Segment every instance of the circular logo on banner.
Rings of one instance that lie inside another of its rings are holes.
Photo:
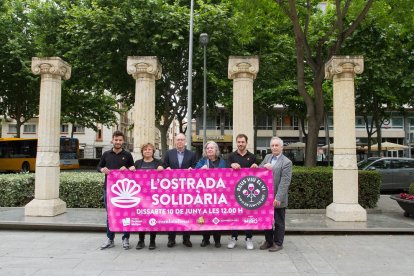
[[[250,210],[254,210],[262,206],[266,201],[268,197],[268,188],[265,183],[262,179],[255,176],[248,176],[241,179],[237,184],[235,188],[235,196],[238,203],[244,208]]]

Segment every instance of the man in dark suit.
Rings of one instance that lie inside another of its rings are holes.
[[[175,136],[175,149],[170,149],[172,150],[167,151],[164,159],[164,168],[169,169],[185,169],[194,168],[196,164],[196,157],[195,153],[185,148],[186,142],[186,136],[182,133],[180,133]],[[168,232],[168,241],[167,246],[171,247],[175,246],[176,242],[176,232]],[[192,247],[192,244],[190,240],[190,234],[187,232],[183,232],[183,244],[188,247]]]
[[[283,155],[283,141],[278,137],[272,137],[270,143],[272,153],[266,155],[259,167],[264,167],[272,171],[274,182],[274,191],[275,195],[273,204],[274,208],[274,230],[265,230],[265,242],[260,247],[261,250],[269,249],[270,252],[276,252],[283,249],[283,244],[285,232],[285,212],[288,202],[288,189],[291,181],[292,171],[292,162],[287,157]]]

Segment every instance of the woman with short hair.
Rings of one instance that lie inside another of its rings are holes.
[[[163,170],[163,168],[161,160],[154,158],[155,146],[151,143],[147,143],[141,146],[141,153],[143,157],[142,159],[136,161],[129,169],[133,171],[136,170],[147,170],[152,169]],[[139,232],[139,239],[138,243],[136,247],[137,250],[141,249],[145,247],[145,232]],[[149,249],[152,250],[156,248],[155,240],[156,236],[156,232],[150,232],[150,238]]]
[[[198,162],[195,167],[197,169],[207,169],[222,168],[226,168],[226,163],[224,159],[220,157],[220,153],[218,145],[213,141],[209,141],[204,145],[203,156]],[[221,235],[217,230],[212,232],[207,232],[203,233],[203,239],[200,245],[201,247],[205,247],[210,244],[210,237],[213,232],[213,236],[215,243],[215,247],[220,249],[221,245],[220,241]]]

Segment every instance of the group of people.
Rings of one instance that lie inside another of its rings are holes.
[[[154,158],[155,148],[153,144],[147,143],[141,146],[141,153],[143,158],[134,162],[131,153],[122,148],[124,141],[124,134],[120,131],[115,131],[112,136],[112,149],[104,152],[97,167],[98,171],[105,174],[103,193],[104,203],[106,208],[107,175],[111,170],[122,169],[129,170],[154,169],[158,170],[169,169],[200,169],[231,168],[235,170],[242,168],[254,168],[261,167],[272,170],[274,182],[274,229],[265,230],[265,241],[261,244],[260,249],[274,252],[282,250],[285,232],[285,212],[288,202],[288,189],[291,181],[292,169],[292,163],[283,153],[283,141],[278,137],[271,138],[270,143],[271,153],[266,155],[261,164],[257,166],[255,155],[247,150],[248,137],[244,134],[238,134],[236,138],[237,150],[231,153],[226,161],[221,157],[218,145],[212,141],[207,142],[203,148],[203,157],[197,162],[195,153],[186,148],[186,138],[184,134],[180,133],[175,136],[175,148],[167,151],[163,161]],[[210,246],[210,238],[212,234],[216,248],[221,248],[221,235],[219,231],[203,232],[203,237],[200,247]],[[107,240],[102,244],[101,249],[114,247],[115,232],[110,231],[107,219]],[[246,248],[250,250],[254,249],[252,238],[254,233],[250,230],[245,230]],[[232,249],[237,245],[238,231],[232,231],[232,236],[226,248]],[[167,246],[171,248],[176,245],[176,232],[169,232]],[[130,249],[129,239],[130,233],[124,232],[122,238],[122,245],[124,249]],[[145,247],[145,233],[140,232],[136,249],[141,249]],[[189,232],[183,232],[183,246],[192,247]],[[149,249],[156,249],[156,232],[150,232],[150,238]]]

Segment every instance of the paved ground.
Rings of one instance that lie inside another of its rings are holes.
[[[186,248],[180,243],[174,248],[166,248],[167,239],[166,235],[158,235],[157,240],[157,249],[152,251],[145,249],[138,251],[134,248],[126,251],[121,248],[120,234],[115,239],[116,247],[102,251],[98,248],[105,239],[105,211],[100,209],[69,209],[67,213],[51,218],[24,217],[24,208],[0,208],[0,275],[10,276],[15,275],[150,275],[182,276],[191,275],[253,275],[257,276],[266,275],[414,275],[414,217],[406,218],[397,203],[386,196],[381,196],[378,207],[368,211],[368,222],[335,222],[326,217],[323,210],[287,210],[287,234],[285,239],[284,250],[274,253],[258,250],[259,245],[263,240],[263,235],[258,234],[254,235],[255,250],[249,251],[245,249],[242,235],[237,248],[228,250],[225,246],[229,238],[228,234],[222,237],[223,248],[217,249],[213,247],[203,248],[199,247],[201,235],[192,235],[193,248]],[[138,234],[132,234],[131,245],[135,246]]]
[[[388,195],[382,195],[378,203],[378,208],[368,210],[368,220],[365,222],[336,222],[330,219],[325,216],[325,209],[321,210],[287,210],[286,225],[288,233],[302,233],[315,234],[328,233],[414,233],[414,219],[404,217],[402,209],[398,205],[396,201],[390,199]],[[106,213],[104,209],[68,209],[66,213],[55,217],[28,217],[24,216],[24,208],[3,208],[0,208],[0,229],[24,229],[53,230],[104,231],[106,227]]]
[[[179,244],[174,248],[167,248],[165,234],[157,238],[158,249],[151,251],[146,248],[139,251],[135,249],[123,250],[120,245],[120,236],[116,236],[116,247],[100,251],[99,246],[106,236],[102,233],[90,232],[53,232],[31,231],[13,231],[3,230],[1,232],[2,241],[0,249],[0,275],[47,275],[164,275],[168,276],[205,275],[250,275],[254,276],[283,275],[413,275],[414,237],[410,235],[330,235],[326,236],[316,235],[287,235],[284,250],[274,253],[258,250],[258,242],[262,240],[262,236],[254,237],[256,249],[249,251],[244,248],[244,243],[239,242],[239,246],[232,250],[223,247],[219,249],[213,247],[201,248],[199,244],[201,240],[200,236],[192,237],[194,248],[186,248]],[[137,238],[134,234],[131,239],[135,243]],[[225,242],[229,237],[222,237]]]

